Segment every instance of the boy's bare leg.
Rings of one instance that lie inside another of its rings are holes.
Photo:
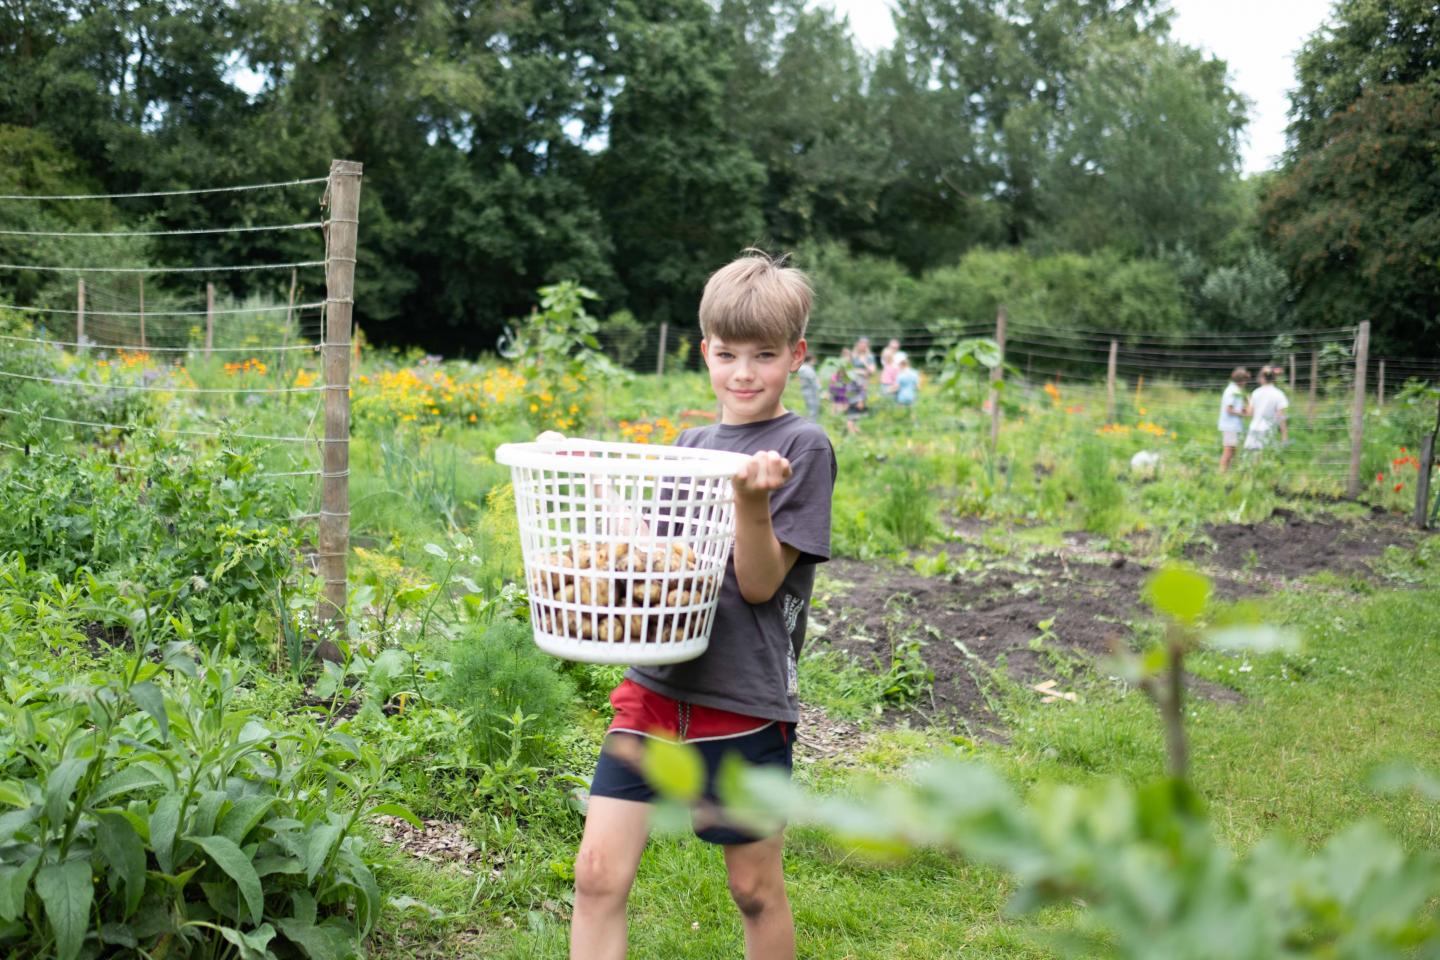
[[[795,960],[795,940],[792,913],[785,890],[783,870],[783,834],[756,842],[724,847],[730,892],[742,915],[746,960]]]
[[[589,802],[583,835],[575,865],[575,898],[571,929],[570,960],[625,960],[628,944],[626,904],[648,836],[650,804],[606,797],[592,797]]]

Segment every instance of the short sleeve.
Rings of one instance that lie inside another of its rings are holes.
[[[772,527],[778,541],[800,551],[797,563],[816,563],[830,559],[831,503],[837,467],[833,451],[827,443],[822,446],[809,447],[789,457],[793,473],[789,482],[770,496]]]

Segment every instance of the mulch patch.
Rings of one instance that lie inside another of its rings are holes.
[[[879,670],[889,662],[892,644],[917,633],[926,641],[922,656],[935,674],[933,701],[918,708],[937,722],[960,720],[980,734],[1004,736],[986,694],[986,677],[1002,664],[1007,677],[1028,686],[1055,680],[1052,695],[1064,696],[1065,680],[1057,676],[1056,657],[1090,662],[1132,639],[1132,623],[1152,617],[1140,594],[1153,568],[1121,554],[1103,552],[1094,538],[1070,533],[1062,549],[988,559],[983,569],[940,578],[923,576],[899,565],[838,559],[826,564],[817,593],[829,606],[815,615],[826,630],[815,642],[850,652]],[[1253,524],[1216,525],[1204,529],[1215,548],[1201,542],[1186,555],[1209,572],[1218,596],[1231,600],[1272,590],[1295,578],[1324,569],[1361,577],[1373,574],[1369,563],[1389,546],[1414,543],[1414,534],[1388,518],[1356,524],[1330,519],[1309,520],[1279,509],[1269,521]],[[1200,696],[1222,702],[1239,702],[1240,695],[1227,687],[1195,680],[1191,689]],[[1053,619],[1044,641],[1039,623]],[[980,549],[977,545],[959,544],[959,552]]]

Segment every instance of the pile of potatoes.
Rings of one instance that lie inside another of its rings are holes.
[[[699,630],[702,619],[697,613],[678,613],[673,611],[716,595],[716,575],[686,574],[697,569],[698,559],[692,548],[680,543],[648,549],[624,543],[595,545],[576,545],[571,551],[542,555],[531,574],[530,584],[536,620],[546,632],[584,640],[680,642]],[[545,600],[609,608],[595,613],[558,609]],[[601,571],[625,576],[596,576]]]

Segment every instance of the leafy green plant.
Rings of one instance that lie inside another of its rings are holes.
[[[919,547],[934,534],[936,526],[932,496],[925,475],[916,462],[902,461],[887,467],[880,479],[884,493],[875,508],[874,515],[877,522],[903,546],[909,548]]]
[[[518,757],[528,762],[543,756],[546,739],[564,726],[576,694],[572,684],[559,670],[554,660],[534,645],[530,624],[513,620],[499,620],[483,628],[472,627],[458,639],[453,648],[451,675],[444,685],[443,701],[464,711],[468,727],[456,734],[467,737],[472,747],[471,757],[475,763],[494,763],[508,756],[515,747],[512,719],[518,709],[525,718],[526,733]]]
[[[130,950],[145,956],[214,957],[224,942],[246,960],[275,960],[279,957],[342,958],[354,955],[380,915],[380,893],[358,825],[368,813],[414,817],[397,804],[375,802],[383,772],[374,755],[336,729],[302,724],[287,730],[273,728],[235,706],[236,674],[213,652],[196,662],[188,645],[173,642],[162,651],[148,641],[123,663],[123,670],[86,680],[55,677],[40,669],[10,670],[0,693],[0,805],[9,811],[0,815],[0,947],[13,956],[52,955],[64,960]],[[136,633],[155,636],[170,619],[166,610],[144,606],[131,613]]]
[[[1086,438],[1079,448],[1078,462],[1079,484],[1078,497],[1082,526],[1088,532],[1104,535],[1116,533],[1120,524],[1124,501],[1124,490],[1112,471],[1109,452],[1103,443],[1093,438]]]

